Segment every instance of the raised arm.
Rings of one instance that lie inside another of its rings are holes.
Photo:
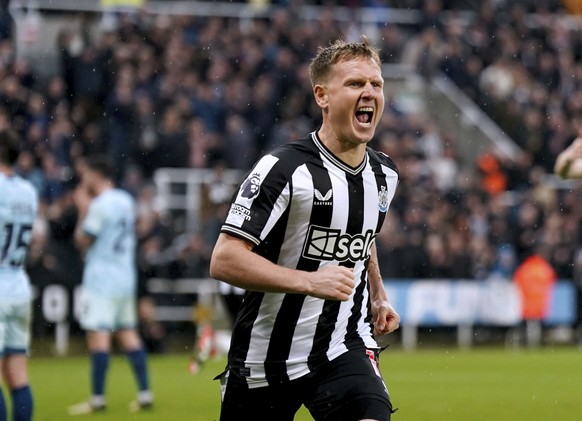
[[[385,289],[379,267],[376,244],[374,243],[371,248],[371,254],[368,269],[368,278],[370,289],[370,299],[372,311],[374,327],[374,334],[378,336],[385,335],[399,328],[400,321],[400,317],[396,311],[389,302],[388,296]]]
[[[77,208],[77,225],[74,234],[74,244],[83,255],[89,249],[94,242],[95,238],[84,231],[82,227],[85,218],[86,218],[91,199],[91,198],[86,189],[82,187],[78,187],[73,194],[73,199],[74,203]]]
[[[210,264],[210,272],[212,277],[242,288],[252,291],[304,294],[324,299],[346,301],[351,293],[355,285],[352,271],[345,267],[330,265],[315,272],[309,272],[291,269],[275,264],[252,251],[253,244],[247,241],[228,234],[222,233],[218,239],[213,252]]]
[[[578,136],[571,145],[559,154],[554,167],[554,172],[562,178],[582,178],[582,129]]]

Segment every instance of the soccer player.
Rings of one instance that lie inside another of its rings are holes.
[[[28,421],[32,419],[33,409],[33,398],[29,384],[27,368],[27,356],[30,338],[31,306],[31,291],[29,279],[24,269],[24,265],[31,238],[33,223],[36,217],[38,202],[37,194],[32,184],[15,174],[13,168],[18,157],[20,140],[15,131],[5,130],[0,133],[0,364],[1,368],[0,385],[2,377],[10,390],[12,401],[13,421]],[[7,413],[3,392],[0,386],[0,421],[7,421]]]
[[[367,147],[384,109],[383,79],[378,51],[364,38],[362,43],[347,43],[340,40],[318,51],[309,68],[315,101],[322,111],[323,121],[321,127],[304,138],[279,148],[260,159],[243,183],[234,199],[213,252],[210,266],[211,276],[247,290],[233,330],[227,370],[221,376],[222,393],[221,420],[291,420],[301,405],[305,405],[316,420],[352,421],[365,420],[388,421],[393,411],[388,392],[378,367],[379,347],[373,335],[384,335],[398,328],[400,318],[389,302],[379,270],[374,240],[383,223],[398,182],[397,167],[390,158]]]
[[[87,158],[80,185],[75,194],[75,200],[79,213],[79,224],[75,233],[75,243],[85,254],[85,264],[83,278],[83,307],[80,323],[85,330],[91,359],[91,379],[92,395],[89,401],[69,407],[71,416],[101,411],[106,408],[105,393],[105,382],[111,346],[112,333],[116,332],[116,338],[125,352],[135,375],[139,390],[137,399],[130,404],[131,411],[151,408],[153,400],[149,387],[146,354],[136,328],[136,260],[135,256],[136,236],[134,231],[136,210],[133,198],[126,192],[114,187],[114,171],[109,161],[101,155]]]
[[[554,167],[554,172],[562,178],[582,178],[582,129],[578,136],[571,145],[559,154]]]

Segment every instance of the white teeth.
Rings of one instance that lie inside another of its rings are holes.
[[[372,125],[372,121],[374,112],[374,108],[370,106],[362,106],[356,110],[356,119],[361,126],[366,127],[371,127]],[[367,120],[369,120],[365,122],[360,120],[360,118],[364,118],[363,114],[362,113],[367,115]]]

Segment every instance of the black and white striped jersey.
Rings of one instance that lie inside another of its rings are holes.
[[[229,366],[245,376],[250,387],[259,387],[303,376],[321,364],[335,358],[350,349],[378,347],[372,336],[367,274],[370,250],[394,195],[398,180],[397,165],[387,156],[368,148],[364,161],[357,167],[348,166],[333,155],[313,132],[308,137],[278,148],[258,161],[238,190],[221,231],[254,243],[254,252],[279,265],[306,271],[315,271],[327,265],[343,265],[353,268],[356,284],[350,299],[345,302],[325,300],[299,294],[247,292],[234,327],[229,354]]]

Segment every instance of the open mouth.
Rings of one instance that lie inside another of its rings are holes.
[[[372,107],[361,107],[356,110],[355,116],[357,121],[362,125],[368,127],[372,125],[374,110]]]

